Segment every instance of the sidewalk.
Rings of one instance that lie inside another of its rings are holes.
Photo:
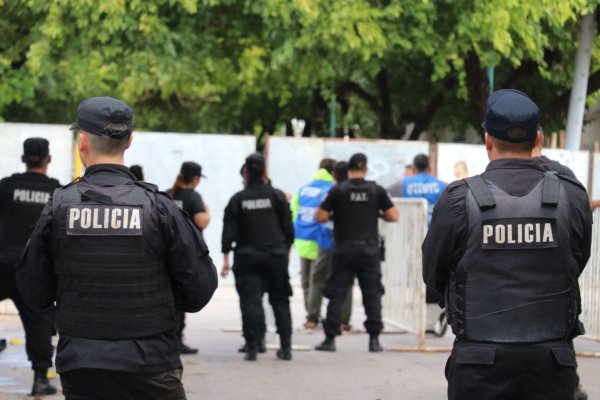
[[[240,332],[223,332],[241,326],[238,299],[233,286],[221,286],[210,304],[201,313],[187,315],[186,343],[199,349],[199,355],[183,357],[184,369],[183,382],[190,400],[208,399],[231,400],[235,399],[254,400],[272,399],[283,400],[323,399],[340,400],[382,400],[404,398],[414,400],[445,400],[446,382],[443,373],[448,353],[408,353],[388,352],[373,354],[367,351],[368,336],[363,333],[346,334],[337,340],[337,352],[295,351],[291,362],[278,361],[273,350],[260,354],[257,362],[245,362],[237,349],[243,342]],[[32,399],[26,395],[30,389],[32,375],[23,346],[10,345],[0,356],[0,400]],[[293,338],[294,344],[311,348],[323,339],[322,331],[307,333],[300,331],[304,317],[300,288],[295,288],[295,296],[292,301],[292,311],[296,330]],[[579,372],[590,399],[600,398],[600,359],[579,358]],[[24,337],[18,317],[0,315],[0,336],[9,339]],[[408,334],[390,333],[381,336],[383,348],[416,345],[416,336]],[[361,330],[363,315],[359,291],[355,291],[352,325]],[[600,343],[580,339],[576,341],[577,350],[600,352]],[[453,338],[448,334],[443,339],[428,338],[428,346],[451,347]],[[268,343],[274,343],[275,335],[268,334]],[[51,396],[44,399],[62,399],[62,396]],[[59,385],[57,377],[54,382]]]

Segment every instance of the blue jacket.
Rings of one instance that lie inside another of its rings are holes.
[[[434,205],[438,200],[446,187],[446,184],[442,181],[425,172],[421,172],[414,176],[406,177],[403,180],[402,192],[404,198],[421,198],[426,199],[428,206],[428,221],[430,222]]]

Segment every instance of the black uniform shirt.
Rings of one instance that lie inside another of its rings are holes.
[[[550,159],[542,155],[542,156],[534,158],[540,165],[544,170],[549,171],[556,171],[560,175],[567,176],[572,178],[577,179],[573,171],[569,168],[556,161]]]
[[[197,213],[207,212],[202,198],[199,193],[192,189],[177,189],[175,195],[172,194],[172,190],[167,191],[173,198],[178,207],[186,212],[194,224],[194,215]],[[200,231],[202,231],[199,227]]]
[[[425,283],[436,292],[442,302],[450,272],[458,263],[464,254],[466,248],[467,234],[466,193],[468,189],[464,180],[458,180],[449,185],[437,203],[433,211],[432,222],[422,247],[423,257],[423,275]],[[499,159],[489,163],[482,177],[513,196],[521,196],[527,193],[543,178],[545,170],[537,159]],[[587,192],[575,182],[561,179],[561,185],[565,185],[570,203],[570,219],[571,251],[582,272],[590,256],[592,217]]]
[[[83,368],[93,368],[142,373],[157,373],[181,367],[179,352],[179,341],[175,331],[145,338],[118,340],[102,340],[71,337],[61,334],[57,349],[56,364],[58,373]],[[192,312],[198,311],[208,303],[217,286],[217,275],[205,244],[190,222],[167,196],[156,195],[156,211],[165,240],[168,244],[166,258],[170,268],[170,275],[179,310]],[[52,220],[52,206],[51,201],[44,209],[40,218],[35,227],[27,250],[18,272],[19,288],[26,302],[36,308],[43,308],[52,304],[57,297],[54,273],[54,264],[49,246]],[[87,168],[84,178],[91,184],[101,186],[119,186],[135,179],[127,167],[111,164],[99,164]],[[197,255],[204,254],[203,258]]]
[[[235,242],[237,251],[244,248],[265,251],[279,249],[287,251],[294,241],[294,234],[290,207],[284,193],[263,183],[250,183],[245,189],[235,194],[230,200],[224,211],[224,223],[222,237],[222,250],[224,254],[231,251]]]
[[[380,211],[386,211],[394,206],[385,189],[373,182],[362,179],[349,179],[333,187],[319,208],[334,214],[334,234],[336,241],[353,240],[378,240],[378,220]]]
[[[34,225],[55,189],[61,186],[57,180],[46,176],[45,174],[27,172],[15,174],[0,181],[0,263],[14,266],[18,260],[26,244]]]

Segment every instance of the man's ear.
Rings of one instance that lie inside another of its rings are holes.
[[[491,152],[492,146],[493,148],[492,139],[488,132],[485,132],[485,143],[486,149],[489,153],[490,150]]]
[[[133,139],[133,135],[132,133],[129,137],[127,144],[125,148],[127,150],[131,145]]]

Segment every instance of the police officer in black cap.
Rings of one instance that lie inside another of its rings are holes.
[[[365,180],[367,169],[367,157],[360,152],[352,156],[348,163],[348,179],[332,188],[318,210],[316,217],[319,222],[327,222],[333,215],[334,223],[334,245],[329,275],[323,295],[329,298],[326,318],[323,325],[326,339],[314,349],[324,351],[335,351],[335,336],[340,335],[341,316],[346,296],[356,276],[360,286],[367,318],[364,325],[370,337],[369,344],[369,352],[382,352],[378,338],[383,326],[381,315],[381,298],[383,294],[383,286],[381,282],[381,257],[378,238],[378,218],[391,222],[398,221],[398,212],[384,188],[371,181]]]
[[[53,330],[53,312],[52,307],[41,311],[32,309],[23,300],[17,289],[16,274],[16,266],[29,238],[32,228],[55,189],[61,186],[58,181],[47,176],[48,165],[51,160],[48,140],[41,138],[29,138],[22,143],[24,151],[21,159],[26,165],[26,172],[14,174],[0,181],[0,300],[10,298],[17,308],[25,330],[26,340],[26,351],[35,375],[31,395],[55,394],[57,389],[48,382],[47,371],[52,365],[52,350],[51,338]]]
[[[261,154],[255,153],[247,157],[242,172],[246,182],[246,187],[231,198],[224,212],[224,224],[222,236],[222,249],[224,256],[222,276],[227,276],[229,272],[229,252],[234,249],[234,259],[233,270],[240,301],[244,337],[246,341],[246,351],[245,360],[252,361],[256,360],[260,342],[264,334],[264,311],[262,307],[262,297],[264,292],[268,293],[280,339],[280,348],[277,352],[277,358],[284,360],[292,360],[291,343],[292,327],[289,298],[292,294],[288,271],[289,251],[294,239],[294,235],[290,207],[284,193],[265,183],[265,159]]]
[[[591,213],[585,189],[575,179],[545,170],[531,155],[533,147],[542,140],[538,122],[538,108],[528,96],[519,91],[509,89],[495,92],[488,98],[484,123],[486,148],[491,161],[483,174],[451,183],[436,205],[431,225],[423,245],[423,272],[425,283],[444,298],[448,319],[457,338],[446,368],[449,399],[504,400],[508,399],[549,400],[573,399],[577,380],[575,355],[569,344],[570,339],[582,332],[577,281],[590,255],[591,231]]]
[[[131,145],[133,116],[131,108],[121,101],[108,97],[96,97],[82,100],[77,112],[77,121],[72,127],[78,131],[78,150],[86,170],[83,177],[56,191],[37,222],[18,272],[19,287],[27,303],[32,307],[45,308],[56,302],[56,325],[59,335],[56,363],[65,397],[69,399],[186,399],[181,379],[182,370],[177,333],[177,311],[197,312],[207,304],[217,286],[217,275],[206,246],[197,230],[166,194],[159,193],[153,185],[137,181],[123,162],[124,152]]]

